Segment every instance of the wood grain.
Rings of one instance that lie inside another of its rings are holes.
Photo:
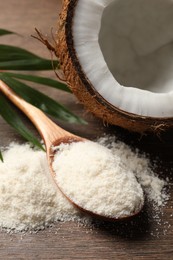
[[[152,162],[153,167],[156,156],[159,162],[155,167],[155,171],[161,176],[166,176],[170,178],[168,187],[170,195],[168,203],[163,209],[158,219],[151,214],[151,206],[147,205],[139,216],[130,221],[116,223],[94,222],[92,227],[87,227],[73,223],[58,223],[53,227],[35,234],[7,234],[4,232],[0,232],[0,259],[5,260],[12,259],[23,260],[21,259],[36,260],[34,259],[53,260],[57,259],[66,260],[74,259],[103,260],[117,259],[120,260],[131,259],[135,260],[166,259],[173,259],[173,198],[172,175],[171,170],[173,167],[173,131],[161,135],[160,139],[151,135],[142,137],[136,134],[132,134],[119,128],[104,126],[102,122],[96,119],[91,115],[85,112],[82,106],[78,104],[76,98],[71,95],[52,89],[35,85],[33,86],[48,94],[61,102],[74,112],[83,117],[88,121],[88,126],[83,126],[71,125],[64,123],[60,123],[61,127],[78,135],[92,139],[105,133],[117,134],[118,138],[126,143],[138,148],[142,152],[147,152]],[[49,33],[52,25],[55,29],[57,16],[61,3],[59,0],[41,0],[37,1],[33,0],[26,1],[20,0],[8,0],[4,1],[0,1],[0,8],[1,12],[0,21],[0,27],[16,31],[25,36],[21,37],[13,36],[1,37],[0,42],[12,44],[26,48],[39,54],[49,58],[49,53],[41,44],[30,37],[34,32],[34,27],[36,27],[44,33]],[[24,142],[0,117],[0,146],[6,145],[15,140],[19,142]],[[24,119],[27,126],[36,132],[36,131],[27,119]],[[47,76],[55,77],[53,72],[46,72]],[[44,75],[41,71],[39,75]]]

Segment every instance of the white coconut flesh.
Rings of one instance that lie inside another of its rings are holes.
[[[94,88],[108,103],[117,108],[126,112],[144,116],[163,118],[173,116],[173,0],[78,0],[75,9],[72,28],[73,37],[76,54],[84,73]]]

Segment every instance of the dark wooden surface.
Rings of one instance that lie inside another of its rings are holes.
[[[87,126],[77,126],[61,123],[61,126],[68,130],[85,137],[93,139],[97,136],[101,136],[104,132],[115,134],[122,140],[127,143],[139,148],[141,152],[146,151],[153,161],[157,156],[159,162],[158,167],[154,170],[161,176],[168,176],[170,179],[168,189],[171,195],[167,205],[160,214],[158,219],[151,216],[150,207],[146,206],[141,214],[131,221],[120,223],[95,223],[92,228],[84,227],[74,223],[58,223],[53,227],[35,234],[27,234],[25,235],[0,233],[0,259],[4,260],[11,259],[60,259],[64,260],[77,259],[96,259],[100,260],[117,259],[133,259],[137,260],[144,259],[173,259],[173,199],[172,176],[171,170],[173,166],[173,131],[161,135],[161,139],[151,136],[140,136],[136,134],[131,134],[124,130],[114,127],[105,127],[101,121],[97,120],[88,113],[85,112],[82,106],[78,104],[77,100],[71,95],[59,92],[56,90],[35,86],[60,101],[68,107],[74,112],[84,117],[89,123]],[[23,36],[9,36],[0,38],[0,43],[7,43],[23,47],[33,51],[38,54],[49,57],[49,53],[41,44],[30,37],[34,32],[34,27],[36,27],[44,33],[50,33],[51,26],[56,28],[56,21],[61,2],[57,0],[6,0],[0,2],[0,28],[4,28],[16,31]],[[0,117],[0,146],[7,144],[13,140],[22,142],[23,141]],[[44,75],[55,77],[52,72],[46,72]],[[34,131],[35,131],[27,119],[26,124]]]

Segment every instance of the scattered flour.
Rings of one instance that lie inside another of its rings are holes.
[[[8,232],[13,231],[36,230],[43,229],[48,226],[57,221],[66,221],[73,220],[90,223],[90,219],[86,217],[71,204],[68,201],[56,187],[51,178],[49,172],[45,152],[34,150],[28,144],[20,145],[13,142],[3,153],[4,163],[0,163],[0,227],[5,228]],[[150,201],[159,207],[163,205],[168,197],[165,193],[163,188],[166,183],[157,177],[150,168],[150,164],[144,155],[140,155],[137,151],[132,151],[130,147],[119,141],[117,141],[115,137],[106,136],[97,140],[98,143],[108,148],[109,150],[107,154],[111,157],[106,159],[115,161],[115,170],[120,166],[129,173],[129,177],[123,175],[123,179],[127,178],[128,184],[130,176],[134,180],[133,174],[137,177],[139,182],[143,188],[148,200]],[[105,184],[106,180],[105,176],[109,169],[105,169],[105,171],[103,179],[104,181],[102,189],[103,200],[106,187],[110,187],[110,180],[112,183],[112,177],[107,179],[107,183]],[[90,163],[86,166],[90,169],[94,166]],[[78,189],[78,183],[73,183],[74,187]],[[76,164],[80,165],[80,160],[79,157]],[[104,167],[104,159],[102,162],[102,167]],[[109,158],[115,157],[114,160]],[[86,185],[88,180],[85,179]],[[141,192],[140,188],[138,187],[139,191]],[[101,209],[102,211],[102,206],[100,203]],[[130,195],[132,193],[128,191]]]
[[[73,201],[82,208],[95,214],[96,214],[111,218],[121,218],[135,214],[139,212],[143,206],[144,200],[143,191],[140,184],[137,181],[135,176],[131,170],[123,165],[120,157],[115,154],[112,154],[111,150],[97,143],[89,141],[83,142],[75,142],[68,144],[62,144],[57,147],[53,164],[53,168],[56,174],[56,181],[63,192]]]
[[[166,185],[166,181],[163,180],[158,177],[153,171],[150,166],[150,161],[146,158],[145,154],[140,154],[138,150],[134,151],[127,145],[123,142],[116,140],[116,136],[106,136],[98,139],[97,142],[104,146],[108,147],[111,151],[113,155],[118,157],[122,159],[121,160],[122,164],[124,164],[124,168],[133,172],[136,177],[147,195],[148,200],[149,200],[155,203],[155,206],[163,206],[168,198],[169,197],[164,191],[164,186]]]
[[[49,172],[45,153],[41,151],[36,151],[30,148],[28,144],[21,145],[14,143],[12,143],[7,150],[3,153],[4,163],[0,163],[0,227],[19,231],[26,230],[43,229],[48,226],[53,222],[59,220],[66,220],[75,218],[79,216],[79,214],[73,206],[62,196],[61,192],[56,189],[51,182],[47,173]]]

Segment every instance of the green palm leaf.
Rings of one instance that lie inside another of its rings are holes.
[[[0,159],[3,163],[3,157],[1,151],[0,152]]]
[[[44,150],[41,144],[38,140],[30,131],[24,124],[23,122],[16,111],[14,109],[9,101],[1,94],[0,95],[0,115],[4,118],[7,123],[11,125],[14,129],[28,141],[32,143],[39,148],[43,150]],[[1,155],[1,160],[2,158],[2,153]]]
[[[22,74],[14,73],[2,72],[4,73],[0,73],[1,74],[5,76],[6,76],[10,77],[24,80],[40,84],[48,86],[61,90],[71,93],[70,89],[64,84],[52,79],[44,77],[39,76]]]
[[[52,64],[51,60],[45,59],[38,56],[32,53],[21,48],[7,45],[0,45],[0,70],[32,70],[30,71],[37,70],[52,70]],[[55,67],[59,66],[57,61],[55,62],[54,60],[54,67]]]
[[[14,34],[14,32],[3,29],[0,29],[0,36],[11,34]]]
[[[59,103],[40,92],[30,87],[26,84],[19,80],[23,80],[40,84],[55,88],[64,91],[71,93],[71,92],[66,85],[55,80],[44,77],[32,75],[27,75],[18,73],[7,72],[7,70],[24,71],[51,70],[54,68],[59,68],[59,64],[58,61],[52,61],[38,56],[28,51],[21,48],[7,45],[0,44],[0,78],[20,96],[30,103],[58,119],[71,123],[79,123],[86,124],[86,121],[75,115]],[[39,148],[44,149],[40,143],[37,139],[29,130],[25,125],[21,119],[18,110],[14,110],[12,105],[7,99],[7,98],[0,94],[0,114],[5,120],[9,124],[22,136],[28,141],[29,141]],[[14,33],[4,29],[0,29],[0,36],[11,34]],[[3,156],[0,150],[0,160],[4,161],[3,160]]]
[[[46,113],[47,113],[52,116],[59,120],[68,122],[69,123],[78,123],[87,124],[84,120],[70,112],[70,111],[60,104],[51,98],[42,93],[41,92],[30,87],[24,83],[12,78],[4,76],[1,73],[0,78],[10,87],[20,96],[28,102],[37,107]]]

